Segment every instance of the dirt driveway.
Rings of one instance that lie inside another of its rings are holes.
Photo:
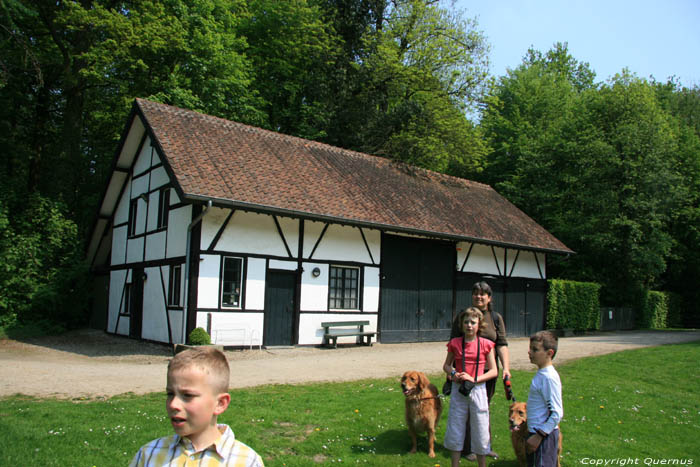
[[[61,398],[106,397],[130,392],[140,394],[164,390],[167,363],[171,355],[171,347],[137,341],[92,330],[81,330],[57,337],[46,337],[24,341],[0,340],[0,397],[15,394]],[[412,369],[433,373],[439,372],[445,356],[445,342],[403,344],[376,344],[371,347],[352,346],[333,349],[307,347],[263,350],[227,351],[231,369],[231,388],[239,388],[271,383],[295,383],[329,381],[345,381],[368,378],[399,376],[406,370]],[[603,333],[560,339],[556,361],[560,363],[587,356],[604,354],[627,349],[700,340],[700,331],[642,331]],[[527,358],[528,338],[509,339],[512,369],[533,369]]]

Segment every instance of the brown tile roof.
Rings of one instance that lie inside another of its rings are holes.
[[[487,185],[408,166],[385,159],[281,134],[146,100],[136,99],[136,106],[170,167],[181,194],[189,200],[213,199],[216,204],[226,204],[320,220],[328,220],[355,225],[431,235],[440,238],[473,240],[484,243],[563,253],[572,252],[565,245]]]

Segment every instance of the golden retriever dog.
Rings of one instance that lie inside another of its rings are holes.
[[[526,448],[527,450],[526,441],[529,435],[527,427],[527,402],[515,402],[511,404],[509,411],[509,425],[511,433],[511,441],[520,467],[527,467]],[[560,429],[558,443],[557,466],[561,467],[560,459],[562,448],[562,435]]]
[[[417,433],[428,432],[428,454],[431,458],[435,457],[434,447],[436,427],[439,421],[442,411],[442,403],[439,397],[438,389],[432,384],[424,373],[416,371],[406,371],[401,378],[401,385],[405,398],[405,417],[412,444],[411,453],[417,453]]]

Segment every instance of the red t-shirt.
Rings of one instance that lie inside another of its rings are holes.
[[[483,375],[487,366],[487,355],[492,351],[495,346],[494,342],[485,338],[479,337],[480,342],[479,375]],[[450,340],[447,345],[448,352],[453,353],[455,360],[455,368],[457,372],[462,372],[462,337],[457,337]],[[467,373],[473,376],[475,371],[476,364],[477,340],[470,342],[465,342],[466,364],[466,369]]]

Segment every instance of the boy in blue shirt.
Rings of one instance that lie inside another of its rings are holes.
[[[528,466],[541,467],[555,467],[559,465],[559,458],[560,434],[558,425],[563,416],[562,389],[560,378],[552,363],[557,350],[558,340],[554,334],[548,331],[541,331],[531,336],[528,354],[530,361],[538,367],[538,371],[532,381],[527,402],[527,416],[528,430],[530,434],[527,440]]]

